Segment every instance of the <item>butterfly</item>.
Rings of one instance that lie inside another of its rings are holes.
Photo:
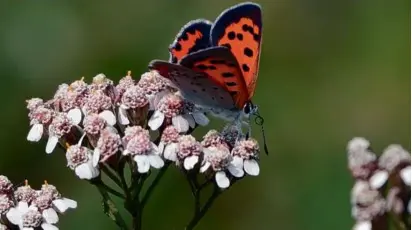
[[[169,48],[170,56],[169,61],[155,60],[150,62],[149,69],[158,71],[160,75],[170,80],[180,91],[183,97],[192,102],[202,110],[209,112],[220,118],[242,124],[244,117],[251,117],[248,115],[256,115],[260,123],[264,123],[258,112],[258,107],[251,102],[255,91],[258,74],[260,54],[262,41],[262,16],[261,7],[254,3],[242,3],[224,10],[214,23],[204,19],[199,19],[191,21],[182,28]]]

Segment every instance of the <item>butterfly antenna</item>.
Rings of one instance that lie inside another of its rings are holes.
[[[267,146],[265,133],[263,125],[264,121],[264,118],[262,116],[261,117],[257,111],[255,114],[256,115],[255,119],[255,123],[261,127],[262,137],[263,135],[264,146],[264,150],[266,154],[267,156],[268,154],[268,148]]]

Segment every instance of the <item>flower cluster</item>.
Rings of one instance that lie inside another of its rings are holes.
[[[349,143],[347,149],[349,162],[348,166],[352,175],[356,180],[351,193],[352,217],[357,221],[353,230],[367,230],[374,229],[374,225],[382,225],[382,221],[390,214],[401,221],[404,216],[410,216],[411,155],[399,145],[391,145],[387,147],[379,157],[371,150],[369,142],[363,138],[354,138]]]
[[[54,186],[45,182],[39,190],[32,189],[26,180],[25,185],[15,188],[8,178],[6,176],[0,175],[0,229],[14,229],[17,227],[20,229],[34,229],[55,230],[59,229],[55,226],[59,220],[59,214],[63,214],[69,209],[73,209],[77,207],[77,202],[73,200],[63,197]]]
[[[66,151],[67,166],[80,178],[90,180],[99,176],[103,167],[109,167],[116,171],[118,162],[132,162],[134,171],[141,174],[147,173],[151,168],[160,169],[168,162],[174,162],[178,167],[187,171],[203,173],[208,178],[214,177],[217,185],[221,188],[228,188],[232,178],[241,178],[246,174],[256,176],[260,173],[258,163],[259,147],[257,141],[251,138],[247,139],[235,128],[228,126],[220,133],[214,130],[209,131],[201,141],[197,141],[190,133],[198,126],[206,126],[209,122],[208,117],[194,104],[181,96],[180,92],[175,88],[164,78],[155,71],[143,73],[139,81],[133,79],[130,72],[115,85],[112,81],[102,74],[95,76],[89,85],[82,79],[69,84],[60,85],[53,98],[45,102],[41,99],[34,98],[27,101],[31,128],[27,137],[29,141],[36,142],[43,138],[47,138],[46,152],[51,153],[58,145]],[[155,132],[160,134],[156,140],[151,138]]]

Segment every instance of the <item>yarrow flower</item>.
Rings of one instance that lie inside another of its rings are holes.
[[[257,141],[253,139],[249,139],[247,140],[242,140],[236,143],[236,144],[232,151],[233,158],[233,164],[237,166],[239,168],[243,168],[246,173],[252,176],[256,176],[259,175],[260,169],[259,165],[257,161],[259,152],[259,146]]]
[[[168,126],[163,130],[158,148],[159,152],[163,153],[164,158],[171,161],[176,162],[177,160],[178,144],[180,135],[176,128],[173,126]]]
[[[161,127],[164,123],[168,125],[172,124],[179,132],[187,132],[189,129],[189,122],[184,115],[184,100],[179,96],[175,94],[170,93],[165,95],[156,105],[156,110],[152,116],[149,120],[148,125],[152,130],[156,130]]]
[[[371,150],[369,141],[363,138],[353,138],[347,145],[349,169],[356,180],[351,193],[352,216],[356,221],[353,230],[371,230],[384,219],[388,217],[387,213],[393,213],[390,215],[402,215],[407,210],[410,214],[410,207],[408,211],[408,205],[410,205],[410,179],[411,175],[410,168],[410,154],[399,145],[391,145],[384,150],[382,155],[378,156]],[[390,183],[386,183],[389,179]]]
[[[121,138],[116,132],[113,128],[107,128],[102,131],[96,147],[94,150],[93,157],[93,167],[97,167],[98,163],[107,161],[110,157],[114,155],[119,151],[120,151],[122,143]]]
[[[66,158],[68,163],[67,163],[69,168],[75,171],[75,174],[81,179],[87,179],[89,180],[98,176],[99,175],[99,171],[98,167],[93,165],[92,158],[92,151],[89,149],[85,147],[78,145],[73,145],[69,147],[68,146],[66,153]]]
[[[189,135],[184,135],[179,137],[178,142],[179,140],[178,144],[177,149],[178,147],[177,156],[177,162],[178,164],[183,163],[183,165],[186,170],[190,170],[194,168],[197,163],[199,162],[202,152],[203,149],[200,143],[196,141],[196,140],[193,136]]]
[[[146,119],[145,113],[147,113],[149,106],[149,102],[144,92],[140,87],[136,86],[132,86],[127,88],[123,94],[122,93],[121,102],[118,113],[119,121],[122,125],[127,125],[131,123],[137,125],[141,124],[142,121]]]
[[[164,166],[164,162],[160,156],[160,153],[157,147],[154,143],[150,141],[150,136],[147,130],[137,126],[138,127],[130,127],[126,128],[125,135],[123,139],[123,145],[125,146],[125,150],[123,151],[123,155],[127,156],[131,156],[137,164],[137,168],[140,173],[144,173],[148,172],[151,166],[155,168],[160,168]]]
[[[260,168],[258,163],[259,147],[255,139],[247,139],[238,125],[228,124],[221,133],[211,129],[200,141],[190,134],[199,126],[206,126],[209,122],[208,113],[199,105],[194,104],[189,98],[184,98],[179,90],[168,79],[164,78],[156,71],[145,72],[139,80],[134,80],[130,71],[116,84],[103,74],[96,75],[90,84],[82,79],[69,84],[61,84],[50,101],[34,97],[27,101],[28,116],[30,121],[30,130],[26,139],[35,143],[43,138],[47,138],[46,153],[51,153],[58,147],[64,150],[68,167],[81,179],[90,180],[90,183],[98,187],[106,201],[105,192],[122,198],[133,199],[133,192],[139,191],[150,171],[171,165],[171,161],[186,174],[188,180],[200,180],[191,182],[192,193],[197,194],[202,190],[200,181],[203,177],[203,184],[214,183],[215,189],[225,189],[246,175],[259,175]],[[0,177],[0,215],[6,215],[10,222],[25,229],[54,229],[59,219],[59,214],[78,206],[75,201],[62,197],[55,187],[45,183],[40,190],[35,190],[27,185],[14,189],[7,179]],[[104,180],[111,180],[124,191],[120,192],[106,184]],[[129,181],[124,172],[125,166],[131,170]],[[110,204],[105,203],[105,207],[111,209]],[[105,173],[107,177],[100,177],[101,173]],[[130,210],[140,207],[129,206]],[[158,175],[163,175],[165,168]],[[155,133],[159,136],[152,139]]]
[[[35,229],[40,228],[46,230],[54,230],[58,229],[55,225],[59,220],[58,214],[66,212],[70,208],[76,208],[77,204],[76,201],[67,198],[63,198],[57,190],[55,186],[45,183],[40,190],[35,190],[30,187],[26,181],[24,186],[21,186],[14,190],[14,189],[5,194],[5,193],[0,192],[0,224],[6,229],[14,229],[16,225],[21,229]],[[1,176],[2,179],[6,178],[5,176]],[[6,223],[4,218],[7,218]]]

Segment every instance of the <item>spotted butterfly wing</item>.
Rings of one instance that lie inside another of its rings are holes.
[[[237,60],[241,69],[245,83],[246,83],[249,99],[253,96],[255,89],[257,79],[261,46],[262,30],[262,15],[260,5],[253,3],[241,3],[226,10],[217,18],[211,30],[211,42],[212,46],[225,46],[229,48]]]
[[[213,47],[192,53],[183,58],[179,63],[181,65],[200,73],[204,73],[208,79],[212,81],[214,85],[218,86],[226,90],[226,92],[230,94],[233,102],[236,108],[242,110],[249,97],[245,83],[242,76],[242,73],[236,59],[228,48],[220,46],[222,47]]]
[[[206,72],[200,71],[196,71],[181,64],[176,64],[165,61],[158,60],[154,60],[149,63],[149,69],[155,70],[159,72],[159,74],[168,79],[179,89],[183,96],[185,98],[202,107],[211,108],[218,108],[228,110],[236,110],[237,108],[236,103],[233,98],[233,97],[224,84],[220,84]],[[197,60],[204,60],[199,57],[207,57],[213,60],[222,60],[222,50],[226,50],[229,55],[231,55],[230,51],[223,47],[214,47],[208,49],[199,51],[188,55],[182,59],[183,63],[189,66],[196,66]],[[232,54],[232,61],[236,61]]]
[[[202,19],[196,19],[198,20],[193,20],[189,22],[180,30],[175,39],[173,43],[169,46],[170,58],[170,63],[177,63],[185,56],[193,52],[210,47],[210,33],[212,24],[210,21]]]

